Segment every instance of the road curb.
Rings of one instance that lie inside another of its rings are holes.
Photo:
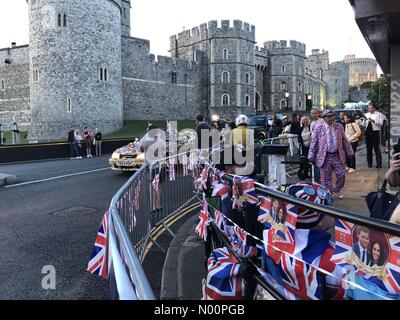
[[[199,216],[195,215],[188,219],[180,228],[176,234],[169,247],[164,264],[162,274],[161,290],[160,299],[163,300],[175,300],[179,299],[178,286],[178,274],[179,258],[181,249],[183,244],[195,222],[198,217]]]

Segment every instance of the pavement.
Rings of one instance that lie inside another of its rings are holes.
[[[0,187],[0,251],[2,255],[0,262],[0,299],[108,299],[106,281],[85,272],[103,214],[108,208],[112,197],[129,177],[129,175],[108,170],[108,155],[91,159],[75,160],[65,160],[7,165],[0,165],[0,172],[10,175],[15,175],[19,178],[18,184]],[[46,290],[42,289],[43,266],[54,266],[56,273],[56,290]]]

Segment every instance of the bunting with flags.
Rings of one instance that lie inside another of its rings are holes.
[[[254,180],[247,178],[236,177],[235,176],[233,180],[232,195],[233,193],[233,209],[236,209],[252,205],[259,203],[258,197],[255,190]]]

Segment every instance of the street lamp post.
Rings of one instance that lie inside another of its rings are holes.
[[[290,94],[288,91],[285,93],[286,101],[286,109],[289,110],[289,98]]]

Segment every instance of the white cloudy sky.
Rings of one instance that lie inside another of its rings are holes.
[[[330,54],[330,61],[342,60],[344,56],[350,51],[360,57],[374,57],[356,25],[354,18],[354,13],[348,0],[196,0],[133,0],[132,5],[132,36],[151,40],[151,50],[153,54],[168,55],[169,45],[169,36],[181,32],[184,28],[188,29],[210,20],[235,19],[240,19],[256,26],[256,39],[259,45],[268,40],[296,40],[306,43],[308,54],[314,47],[329,50]],[[26,0],[0,0],[0,48],[9,46],[14,40],[18,44],[28,44],[28,14]]]

